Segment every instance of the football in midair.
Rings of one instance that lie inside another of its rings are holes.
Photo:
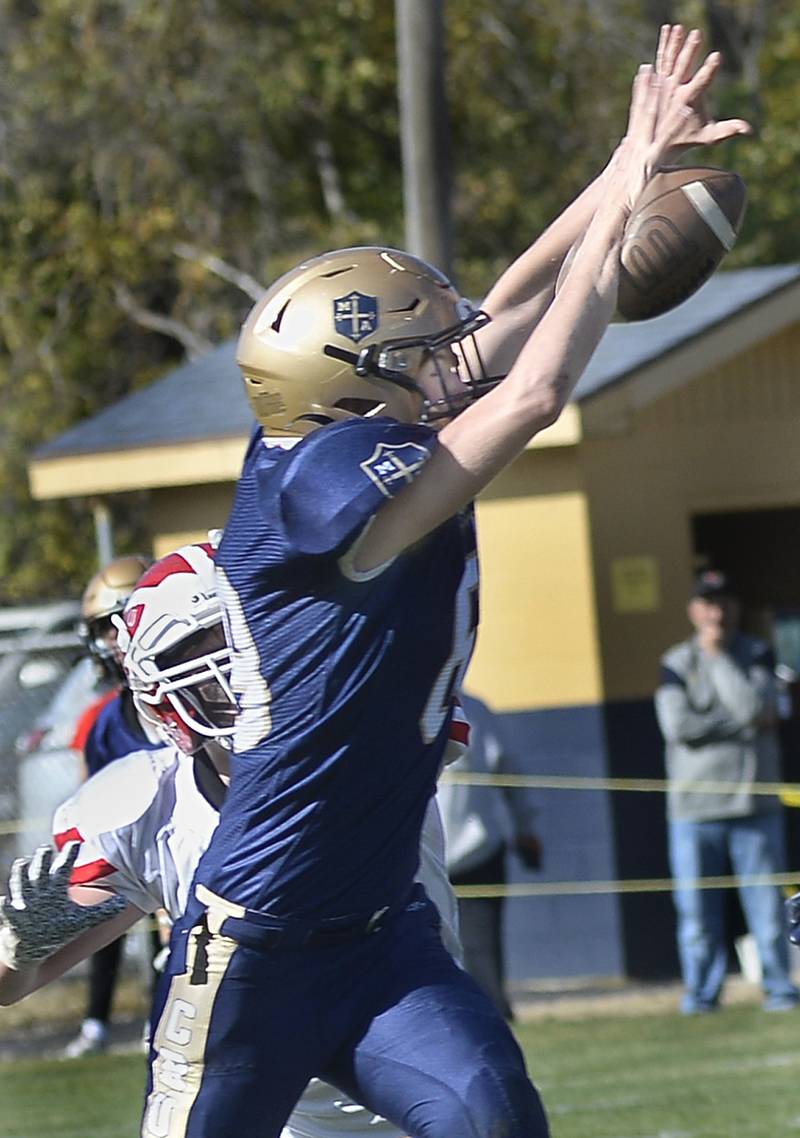
[[[736,173],[710,167],[665,168],[652,177],[627,222],[620,257],[621,264],[617,309],[620,316],[629,321],[645,320],[661,315],[684,301],[709,279],[734,244],[744,216],[746,189],[743,180]]]

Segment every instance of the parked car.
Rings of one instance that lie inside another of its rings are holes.
[[[31,728],[20,735],[14,744],[17,755],[17,796],[18,816],[23,827],[19,832],[16,844],[16,855],[25,855],[40,843],[49,839],[51,820],[56,807],[76,790],[83,776],[82,756],[71,747],[81,715],[105,688],[99,688],[96,663],[86,655],[76,663],[63,679],[50,700]]]
[[[78,631],[80,607],[76,600],[56,603],[0,609],[0,863],[3,869],[16,846],[14,825],[20,818],[18,771],[20,755],[16,745],[18,739],[32,729],[84,652]]]

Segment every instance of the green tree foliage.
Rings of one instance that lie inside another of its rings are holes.
[[[308,253],[350,243],[403,242],[393,5],[387,0],[303,0],[302,4],[241,0],[0,0],[0,602],[77,591],[95,566],[93,540],[86,502],[31,503],[25,465],[35,446],[189,357],[234,334],[255,290]],[[800,229],[793,212],[800,15],[789,0],[689,0],[682,4],[659,0],[451,0],[447,6],[447,79],[452,141],[456,269],[461,287],[475,297],[605,162],[623,127],[632,70],[651,51],[657,21],[677,15],[702,21],[731,58],[720,101],[733,114],[745,104],[761,125],[757,139],[719,157],[737,166],[750,181],[751,217],[735,256],[740,265],[798,256]],[[146,502],[135,498],[115,509],[121,543],[140,544]]]

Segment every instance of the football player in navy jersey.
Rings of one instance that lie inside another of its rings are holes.
[[[238,698],[231,785],[212,844],[200,862],[185,917],[176,925],[143,1132],[149,1138],[240,1138],[276,1136],[309,1076],[320,1075],[417,1138],[545,1138],[547,1119],[513,1036],[495,1007],[443,949],[435,909],[414,881],[421,823],[442,761],[453,702],[476,635],[478,579],[471,501],[560,412],[614,311],[620,248],[626,219],[652,173],[681,145],[715,141],[748,129],[742,122],[713,123],[704,116],[703,99],[720,61],[712,54],[698,67],[699,34],[668,27],[662,30],[658,68],[643,67],[635,80],[627,133],[603,174],[496,283],[479,312],[471,309],[437,270],[405,252],[379,247],[340,250],[308,261],[279,280],[255,307],[241,332],[238,359],[260,427],[253,435],[217,558],[217,578],[234,653],[230,683]],[[555,295],[557,274],[571,245],[581,244]],[[139,618],[134,606],[124,614],[131,631]]]

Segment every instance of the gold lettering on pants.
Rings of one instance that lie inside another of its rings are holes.
[[[143,1138],[185,1138],[190,1112],[202,1088],[208,1034],[214,1006],[219,990],[237,946],[237,942],[222,936],[210,936],[204,925],[198,925],[189,935],[186,973],[172,978],[168,995],[153,1038],[152,1089],[146,1102],[141,1133]]]

